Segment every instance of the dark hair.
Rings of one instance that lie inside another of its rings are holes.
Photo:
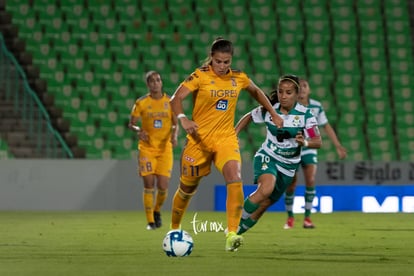
[[[291,75],[287,74],[289,75],[284,75],[279,78],[278,84],[279,84],[283,81],[287,80],[290,81],[295,84],[296,88],[296,91],[299,92],[300,88],[299,79],[300,78],[295,75]]]
[[[232,55],[233,55],[234,51],[234,50],[232,42],[221,37],[217,37],[212,43],[210,49],[210,53],[203,63],[203,65],[207,66],[207,65],[211,64],[212,56],[213,54],[217,52],[228,53]]]
[[[216,52],[220,52],[229,53],[232,55],[233,55],[234,50],[232,42],[228,40],[221,38],[223,37],[217,37],[213,42],[211,46],[210,54],[212,55]]]
[[[277,93],[278,91],[276,88],[274,91],[273,89],[270,93],[270,95],[269,99],[272,105],[274,105],[274,104],[279,102]]]

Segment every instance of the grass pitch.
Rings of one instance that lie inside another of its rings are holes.
[[[193,237],[195,246],[191,256],[182,258],[167,257],[162,250],[161,243],[169,225],[170,215],[167,210],[162,213],[165,226],[154,231],[145,230],[146,223],[144,212],[4,212],[0,213],[0,275],[138,275],[260,275],[264,273],[273,275],[414,275],[414,214],[369,214],[348,212],[328,214],[313,214],[316,229],[302,229],[303,215],[297,215],[295,229],[283,230],[286,214],[271,212],[264,215],[257,225],[244,235],[245,243],[238,252],[224,252],[225,241],[221,226],[225,227],[225,212],[188,212],[183,222],[183,229],[188,231]],[[192,224],[193,219],[198,223]]]

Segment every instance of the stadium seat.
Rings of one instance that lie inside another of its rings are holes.
[[[363,132],[363,125],[359,123],[355,123],[351,125],[344,123],[340,122],[336,128],[336,132],[340,140],[342,145],[348,150],[348,160],[362,161],[363,160],[369,160],[369,158],[365,141],[365,136]]]
[[[371,0],[358,1],[358,6],[347,0],[316,1],[281,0],[270,3],[264,0],[234,0],[227,2],[216,0],[154,0],[145,4],[130,0],[124,0],[119,4],[113,1],[86,1],[82,0],[60,1],[58,5],[45,0],[39,0],[31,4],[20,1],[8,1],[6,8],[13,16],[13,23],[18,25],[20,38],[27,39],[26,49],[32,52],[35,64],[39,66],[41,77],[48,81],[48,93],[53,95],[58,106],[62,107],[67,118],[74,120],[74,125],[99,123],[105,127],[104,110],[118,113],[115,125],[123,125],[137,96],[147,93],[143,76],[149,70],[157,70],[162,73],[165,89],[170,95],[195,67],[199,66],[207,55],[211,40],[220,35],[227,37],[234,42],[235,51],[233,67],[247,72],[255,82],[267,91],[275,87],[278,76],[285,73],[294,73],[309,80],[313,96],[321,101],[331,122],[339,131],[349,147],[360,150],[349,158],[369,158],[364,147],[361,119],[370,124],[389,123],[389,113],[369,113],[381,108],[388,109],[394,106],[400,110],[395,116],[396,130],[410,125],[412,76],[414,72],[412,53],[412,42],[409,35],[409,15],[405,0],[384,1],[382,6]],[[241,95],[239,105],[241,114],[256,104],[249,98]],[[131,157],[129,149],[118,147],[111,156]],[[336,158],[336,154],[321,150],[321,158]],[[357,122],[361,135],[348,124],[352,121]],[[96,148],[91,148],[90,157],[94,155],[100,156]],[[96,98],[92,95],[98,90],[102,90]],[[355,115],[368,113],[368,117]],[[87,94],[91,87],[95,92]],[[186,103],[185,109],[192,108]],[[392,98],[394,105],[389,104]]]

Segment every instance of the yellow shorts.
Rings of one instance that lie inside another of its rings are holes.
[[[172,149],[168,149],[164,152],[156,152],[148,150],[140,150],[138,154],[138,172],[140,176],[145,176],[153,174],[166,176],[171,177],[172,170],[173,164],[173,153]]]
[[[214,162],[216,168],[222,173],[223,166],[230,160],[235,160],[241,163],[241,159],[238,140],[236,136],[232,137],[219,138],[209,142],[205,141],[198,143],[191,139],[187,141],[187,143],[184,148],[181,157],[181,176],[180,178],[181,182],[189,186],[197,184],[202,177],[208,175],[211,171],[211,163]]]

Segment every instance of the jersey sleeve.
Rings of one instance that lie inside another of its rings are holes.
[[[181,84],[182,85],[189,89],[191,91],[193,91],[198,90],[198,89],[200,85],[200,72],[198,68],[196,71],[195,71],[186,78]]]
[[[264,115],[262,111],[263,110],[261,106],[259,106],[251,111],[251,113],[252,119],[254,123],[264,123]]]
[[[134,117],[140,117],[140,111],[139,104],[139,100],[136,100],[136,101],[131,110],[130,115]]]
[[[311,110],[307,110],[306,114],[305,115],[305,129],[310,129],[316,126],[316,127],[318,126],[318,122],[317,120],[310,111]]]
[[[328,123],[328,119],[324,110],[321,105],[320,107],[320,112],[319,112],[317,120],[320,126],[323,126],[327,124]]]

